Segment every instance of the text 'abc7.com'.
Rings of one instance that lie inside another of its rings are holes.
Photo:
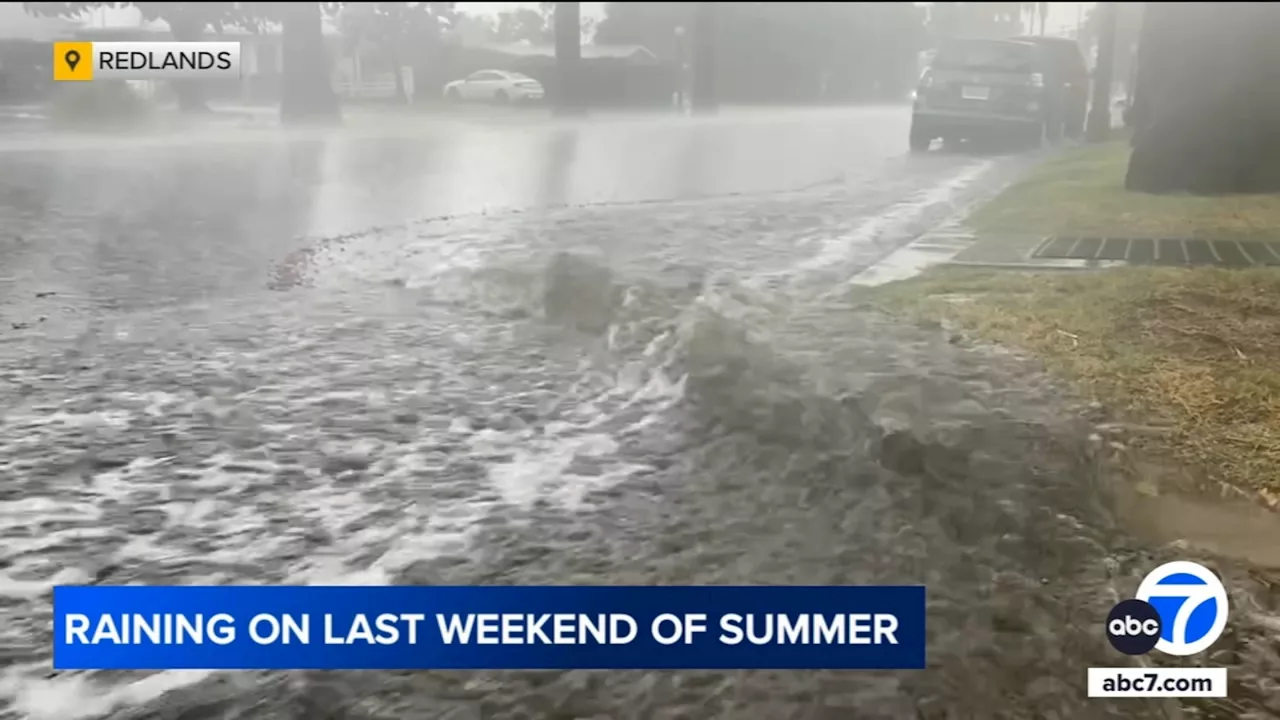
[[[1143,579],[1134,598],[1119,602],[1110,612],[1105,627],[1107,638],[1116,650],[1130,656],[1140,656],[1155,651],[1176,656],[1193,656],[1207,651],[1222,635],[1228,621],[1228,597],[1223,583],[1212,571],[1195,562],[1174,561],[1156,568]],[[1225,668],[1198,668],[1115,667],[1088,669],[1089,697],[1225,697],[1227,693],[1227,673]]]

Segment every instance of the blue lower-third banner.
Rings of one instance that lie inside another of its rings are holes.
[[[925,666],[925,588],[917,586],[871,587],[512,587],[411,587],[61,586],[54,590],[55,640],[54,669],[918,669]]]

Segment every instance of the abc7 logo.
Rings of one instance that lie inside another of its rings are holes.
[[[1162,629],[1162,624],[1160,616],[1153,606],[1143,600],[1129,599],[1115,605],[1107,617],[1106,632],[1112,646],[1121,652],[1130,655],[1141,655],[1150,652],[1160,640]]]
[[[1225,629],[1228,617],[1228,597],[1220,579],[1210,570],[1199,564],[1187,561],[1174,561],[1161,566],[1147,575],[1141,583],[1136,598],[1122,601],[1111,610],[1107,619],[1106,630],[1109,641],[1120,652],[1131,655],[1142,655],[1154,649],[1177,656],[1189,656],[1205,651],[1216,642]]]

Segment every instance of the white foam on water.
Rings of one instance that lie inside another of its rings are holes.
[[[584,364],[574,383],[557,397],[560,419],[499,430],[457,415],[445,428],[425,422],[411,437],[393,442],[370,439],[325,444],[324,432],[290,412],[281,417],[265,412],[285,403],[292,408],[349,406],[386,411],[408,395],[436,392],[431,383],[399,391],[359,388],[359,373],[348,366],[315,368],[307,358],[315,342],[300,333],[259,351],[207,353],[196,361],[204,374],[236,379],[244,366],[269,364],[280,379],[238,391],[170,392],[140,388],[98,395],[94,412],[76,413],[69,404],[27,408],[4,419],[17,433],[4,443],[9,449],[55,447],[67,434],[91,435],[100,445],[142,423],[160,421],[181,437],[196,423],[235,423],[262,410],[257,429],[328,456],[353,456],[357,470],[332,471],[308,464],[285,469],[260,453],[226,449],[191,464],[166,455],[131,457],[124,466],[83,476],[69,474],[39,494],[0,503],[0,527],[9,564],[0,576],[0,593],[22,603],[0,614],[9,627],[45,622],[52,585],[88,582],[105,565],[125,569],[108,582],[243,583],[386,585],[397,582],[416,563],[469,552],[481,520],[493,513],[521,512],[538,501],[570,511],[582,508],[586,497],[648,468],[620,457],[620,438],[658,427],[660,413],[683,397],[683,379],[671,380],[662,368],[680,340],[670,331],[648,343],[642,360],[599,369]],[[138,680],[108,680],[94,672],[46,678],[47,666],[12,666],[0,675],[0,695],[21,717],[89,719],[203,680],[208,673],[157,673]],[[458,270],[474,271],[488,261],[475,237],[421,238],[414,261],[379,261],[377,248],[347,266],[351,273],[366,274],[372,268],[410,284]],[[476,328],[444,327],[440,336],[465,348],[476,344]],[[455,472],[451,464],[463,458],[482,465],[482,474]],[[143,532],[117,526],[147,514]],[[421,359],[379,357],[407,364]],[[30,642],[16,629],[15,643]]]
[[[135,680],[108,685],[95,682],[90,675],[75,673],[65,673],[53,678],[31,678],[32,673],[47,672],[47,667],[11,668],[0,676],[0,695],[10,699],[14,710],[29,720],[87,720],[100,717],[120,708],[138,705],[154,700],[171,691],[196,684],[211,676],[211,672],[198,670],[158,672]]]
[[[853,276],[846,284],[853,286],[861,285],[874,286],[907,279],[918,275],[927,269],[950,260],[964,248],[942,248],[917,246],[913,243],[898,249],[874,265]]]
[[[917,193],[908,199],[892,206],[885,211],[872,215],[858,225],[850,232],[822,239],[810,238],[811,243],[819,245],[819,250],[781,275],[792,276],[795,272],[803,273],[819,271],[840,265],[854,249],[872,242],[920,220],[930,208],[952,201],[956,193],[972,184],[996,166],[995,160],[982,160],[966,166],[958,172]],[[775,272],[768,277],[780,275]]]
[[[617,463],[599,476],[587,476],[567,472],[576,458],[599,458],[617,451],[618,444],[612,437],[597,432],[563,438],[550,438],[546,441],[515,449],[511,461],[491,465],[488,470],[490,480],[506,502],[523,507],[529,506],[536,500],[558,500],[571,509],[578,507],[587,491],[606,482],[615,482],[629,474],[639,467],[626,463]]]
[[[127,427],[131,417],[131,413],[124,411],[107,411],[87,413],[54,412],[46,421],[51,424],[80,428],[108,427],[122,429]]]
[[[10,598],[31,600],[51,594],[54,586],[59,585],[82,584],[88,582],[90,578],[86,572],[76,568],[64,568],[46,579],[38,580],[25,580],[17,579],[7,572],[0,572],[0,585],[4,596]]]
[[[229,450],[209,458],[198,468],[184,468],[180,479],[172,477],[172,458],[139,457],[120,468],[94,474],[87,482],[76,481],[51,494],[0,502],[0,530],[13,540],[4,547],[11,564],[0,576],[0,595],[25,602],[26,608],[8,616],[10,622],[46,614],[52,586],[90,582],[90,573],[78,566],[57,569],[56,551],[74,554],[88,542],[123,538],[111,556],[121,566],[173,567],[172,582],[232,582],[248,580],[237,568],[266,567],[289,551],[297,522],[326,539],[321,548],[294,562],[276,582],[335,585],[388,585],[414,563],[444,554],[467,553],[478,520],[509,505],[526,506],[537,498],[570,509],[579,507],[586,492],[622,480],[643,467],[613,459],[619,443],[607,434],[589,428],[605,418],[594,402],[586,401],[574,421],[516,430],[473,429],[465,418],[456,418],[446,431],[422,430],[418,440],[394,447],[370,439],[323,446],[322,452],[367,457],[370,470],[354,484],[311,470],[302,486],[276,487],[279,466]],[[0,676],[0,693],[20,716],[33,720],[94,718],[120,707],[148,702],[166,692],[203,681],[210,673],[159,672],[137,680],[107,683],[92,673],[45,677],[47,666],[12,666]],[[414,488],[437,489],[437,483],[458,482],[441,473],[450,458],[433,449],[443,435],[463,439],[465,455],[487,464],[487,474],[472,488],[461,487],[455,499],[415,500]],[[150,499],[147,507],[161,513],[160,526],[147,533],[126,535],[103,525],[108,508],[135,505],[142,494]],[[128,397],[132,409],[110,413],[125,428],[133,415],[182,404],[182,399],[143,394]],[[651,379],[643,385],[622,382],[605,393],[642,403],[645,396],[663,396],[661,382]],[[84,419],[62,411],[14,419],[33,427],[84,423]],[[602,470],[593,476],[568,471],[575,458],[598,460]],[[191,561],[228,570],[210,573],[182,569]],[[208,411],[226,411],[217,398],[204,398]],[[276,525],[285,506],[293,521]],[[487,489],[500,499],[479,501]],[[194,537],[202,542],[198,551],[189,545]]]
[[[591,387],[597,390],[570,409],[568,416],[575,419],[547,423],[540,435],[527,431],[505,432],[486,429],[472,435],[468,440],[472,454],[482,457],[509,459],[489,463],[487,470],[489,481],[505,503],[525,509],[537,501],[550,502],[572,510],[580,508],[587,494],[616,484],[649,467],[617,458],[620,437],[656,422],[657,415],[679,399],[683,391],[683,384],[671,383],[659,368],[629,366],[624,364],[615,375],[599,372],[584,372],[579,381],[581,388]],[[637,408],[642,417],[621,431],[602,431],[602,426],[613,422],[619,413]],[[589,473],[572,471],[575,461],[588,461],[593,470]]]
[[[0,613],[0,620],[26,622],[48,615],[48,591],[57,582],[85,582],[94,568],[76,566],[75,550],[91,543],[105,547],[103,560],[124,568],[162,569],[166,582],[260,582],[290,584],[384,585],[396,582],[415,563],[469,552],[481,520],[493,513],[518,513],[541,501],[571,511],[582,507],[587,497],[648,468],[621,457],[620,443],[632,433],[661,430],[662,412],[684,397],[685,377],[671,369],[705,307],[731,319],[769,312],[763,296],[729,276],[710,278],[691,306],[660,308],[660,322],[650,323],[651,310],[637,305],[633,348],[641,359],[582,367],[556,420],[499,430],[456,416],[445,428],[427,423],[395,442],[370,439],[327,445],[317,442],[326,431],[289,417],[264,416],[256,428],[272,435],[294,438],[324,454],[357,456],[359,469],[330,471],[307,465],[287,469],[251,453],[227,450],[187,467],[166,456],[132,458],[128,464],[86,479],[67,477],[49,494],[0,503],[0,526],[11,563],[0,577],[0,593],[25,602],[20,608]],[[343,368],[314,369],[307,359],[315,342],[300,332],[249,358],[229,351],[198,359],[203,372],[231,377],[245,364],[302,366],[287,383],[205,395],[138,388],[101,398],[108,409],[80,414],[63,407],[33,409],[4,418],[17,431],[7,447],[54,443],[69,431],[118,434],[141,420],[179,414],[232,422],[244,406],[267,399],[276,405],[393,408],[399,399],[385,389],[360,389]],[[492,235],[479,235],[468,222],[427,224],[418,231],[376,233],[349,250],[329,252],[320,280],[340,288],[359,278],[365,285],[389,282],[444,293],[474,291],[476,273],[491,272],[494,259],[522,246],[517,223],[498,224]],[[66,674],[46,679],[47,666],[11,666],[0,677],[0,695],[31,720],[92,718],[204,680],[209,673],[159,672],[138,680],[109,682],[92,674]],[[982,162],[858,227],[852,235],[816,240],[818,252],[787,272],[821,268],[845,258],[849,248],[918,219],[928,205],[943,202],[986,169]],[[156,525],[145,532],[125,532],[105,525],[122,511],[154,511]],[[474,328],[448,327],[440,340],[472,347]],[[449,464],[462,458],[484,466],[479,477],[453,472]],[[514,269],[516,302],[525,282],[540,275],[526,267]],[[610,333],[609,350],[624,349],[627,332]],[[504,269],[495,285],[511,285]],[[404,393],[436,391],[426,384]],[[59,571],[56,560],[72,561]]]
[[[26,556],[36,557],[64,546],[70,541],[76,543],[88,543],[113,536],[112,531],[106,528],[87,527],[78,529],[71,533],[45,534],[23,537],[8,535],[3,539],[10,558],[18,558],[18,560],[11,560],[14,564],[11,569],[21,568]],[[5,595],[5,586],[0,583],[0,597]]]
[[[478,287],[471,279],[476,274],[502,274],[503,263],[521,255],[522,248],[516,236],[515,216],[507,218],[505,223],[481,215],[456,218],[439,218],[371,230],[354,238],[337,238],[321,240],[306,253],[307,276],[317,287],[350,288],[353,284],[366,286],[389,285],[425,291],[442,300],[474,300]],[[502,290],[500,283],[487,289]]]
[[[53,523],[97,520],[102,513],[94,504],[86,502],[67,502],[45,496],[29,496],[11,501],[0,501],[0,530],[9,535],[8,531],[16,529],[31,529],[33,518],[39,518],[40,522]],[[51,540],[50,536],[45,536],[44,540]]]

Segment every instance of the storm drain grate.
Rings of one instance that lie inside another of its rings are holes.
[[[1162,238],[1141,238],[1070,236],[1052,236],[1042,242],[1031,255],[1035,258],[1116,261],[1149,265],[1214,265],[1228,267],[1280,266],[1280,242]]]

